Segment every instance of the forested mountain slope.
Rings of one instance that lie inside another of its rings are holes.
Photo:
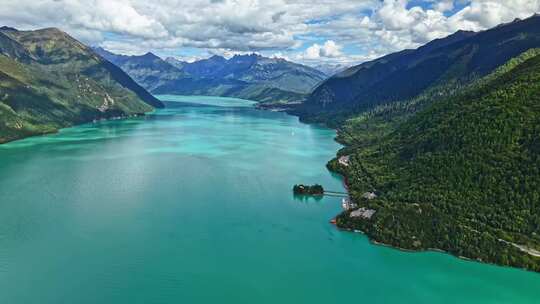
[[[349,146],[340,153],[350,155],[350,166],[343,166],[334,160],[328,166],[347,175],[352,197],[364,207],[377,211],[371,219],[351,216],[349,211],[338,217],[338,225],[343,228],[358,229],[365,232],[374,240],[402,248],[419,250],[433,248],[441,249],[456,255],[489,262],[540,271],[540,50],[533,49],[510,61],[488,76],[474,83],[458,94],[433,100],[432,104],[412,115],[401,107],[389,115],[385,110],[351,120],[342,128],[339,139]],[[373,192],[378,196],[374,199],[365,199],[365,192]]]
[[[306,120],[326,122],[338,124],[355,113],[372,109],[378,105],[411,99],[429,90],[457,88],[488,74],[510,59],[533,47],[540,47],[540,16],[536,15],[524,20],[517,20],[511,23],[498,26],[492,29],[477,33],[460,31],[445,38],[433,41],[415,50],[407,50],[392,54],[351,68],[330,78],[317,87],[304,104],[296,113]]]

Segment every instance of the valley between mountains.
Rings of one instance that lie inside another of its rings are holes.
[[[285,108],[304,122],[324,124],[338,130],[337,140],[345,146],[336,155],[347,158],[346,164],[335,159],[328,163],[328,168],[346,177],[350,197],[358,207],[339,214],[336,219],[338,228],[362,231],[373,241],[404,249],[417,251],[437,249],[468,259],[540,272],[540,97],[540,16],[535,15],[480,32],[459,31],[445,38],[434,40],[417,49],[403,50],[329,75],[310,67],[275,58],[267,58],[256,54],[235,56],[228,59],[219,56],[188,63],[171,58],[163,59],[151,53],[140,56],[118,55],[101,48],[90,48],[56,28],[28,31],[4,27],[0,29],[0,144],[30,136],[55,132],[61,128],[108,118],[141,116],[165,105],[152,94],[199,95],[225,96],[254,100],[265,106]],[[374,210],[371,217],[355,216],[358,208]]]

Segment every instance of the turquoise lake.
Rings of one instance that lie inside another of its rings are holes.
[[[339,198],[301,200],[293,197],[291,189],[295,183],[322,183],[327,189],[343,191],[342,180],[326,170],[325,165],[340,147],[334,140],[335,131],[298,122],[297,118],[283,113],[255,110],[248,101],[224,98],[160,96],[169,103],[167,108],[140,118],[101,122],[64,129],[58,134],[21,140],[0,146],[0,304],[111,303],[340,303],[526,303],[540,303],[540,274],[465,261],[440,253],[408,253],[372,244],[361,234],[338,231],[328,222],[341,208]]]

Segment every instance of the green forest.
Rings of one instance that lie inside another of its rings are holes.
[[[336,160],[329,162],[329,168],[344,174],[347,178],[353,199],[362,205],[378,211],[371,220],[352,218],[347,211],[338,217],[338,227],[361,230],[374,240],[401,248],[417,250],[440,249],[459,256],[486,262],[525,268],[540,272],[540,205],[540,50],[533,49],[510,61],[490,74],[466,87],[449,90],[444,94],[433,95],[428,93],[409,101],[382,106],[347,121],[340,130],[338,140],[346,145],[339,155],[352,155],[349,167],[340,166]],[[379,197],[368,201],[361,196],[367,191],[376,191]]]

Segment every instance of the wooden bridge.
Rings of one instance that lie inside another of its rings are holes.
[[[324,194],[324,195],[328,196],[341,197],[349,197],[349,194],[344,192],[332,191],[326,191],[325,189]]]

